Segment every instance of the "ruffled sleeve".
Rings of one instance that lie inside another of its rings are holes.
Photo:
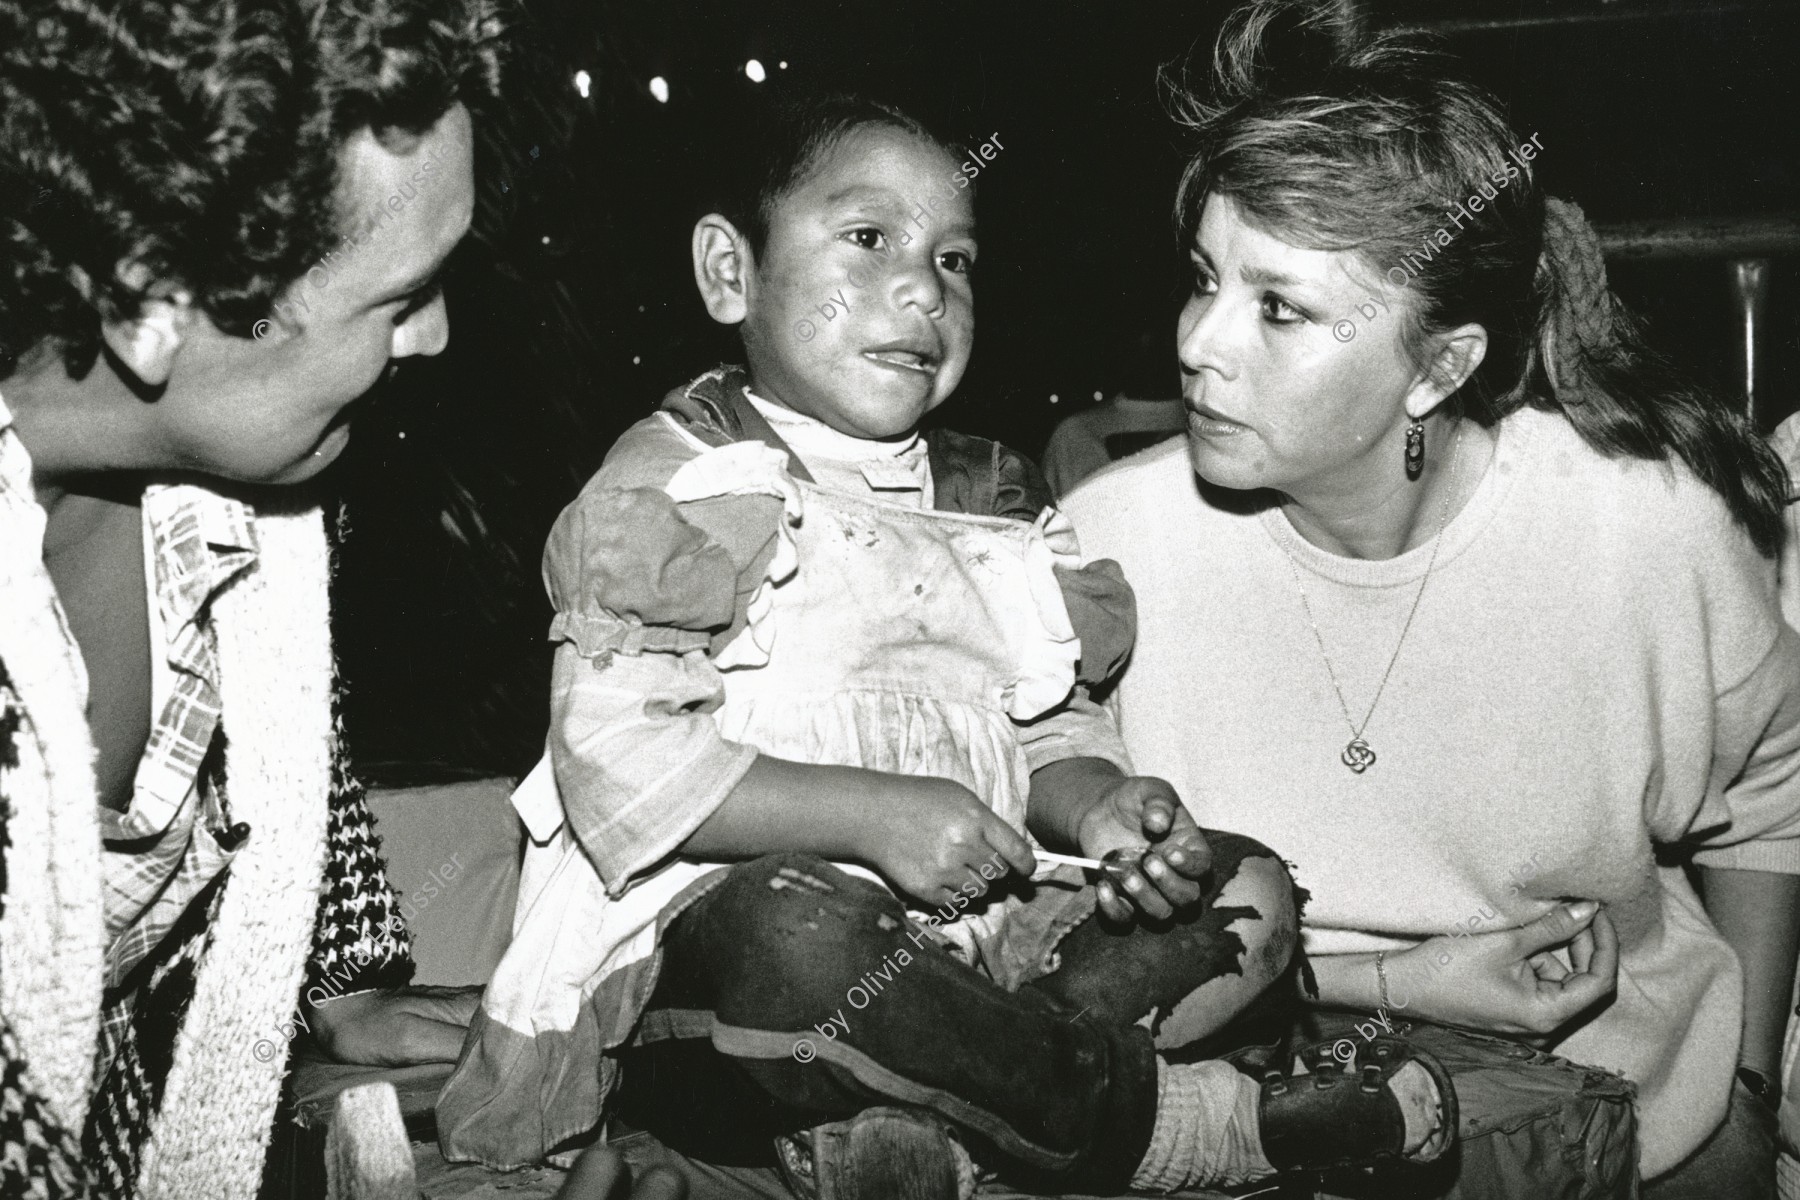
[[[799,494],[780,453],[757,443],[737,443],[688,455],[653,486],[642,481],[660,472],[643,470],[643,462],[609,462],[601,473],[559,517],[548,540],[543,561],[544,582],[555,612],[550,632],[551,641],[572,643],[582,658],[604,661],[614,654],[687,653],[698,649],[721,655],[766,613],[766,588],[793,573],[794,555],[788,527],[799,515]],[[666,447],[657,447],[636,458],[662,458],[668,467]],[[620,444],[651,445],[645,437],[629,437]]]
[[[638,464],[609,462],[595,482],[560,518],[545,553],[545,582],[556,610],[551,636],[560,643],[553,668],[548,752],[568,825],[614,896],[673,852],[722,804],[757,757],[753,748],[723,738],[711,714],[725,701],[722,671],[768,661],[767,589],[794,569],[785,513],[797,512],[798,493],[767,446],[738,444],[692,454],[654,487]]]
[[[1040,692],[1054,691],[1053,679],[1061,686],[1052,700],[1025,713],[1014,708],[1020,740],[1030,771],[1070,758],[1093,757],[1111,762],[1130,775],[1131,761],[1118,732],[1115,716],[1090,698],[1090,689],[1113,673],[1129,654],[1136,635],[1135,597],[1117,565],[1108,559],[1082,565],[1074,529],[1061,511],[1051,507],[1038,515],[1036,544],[1053,569],[1034,568],[1033,579],[1054,579],[1052,594],[1036,596],[1045,630],[1067,638],[1067,648],[1054,636],[1044,640],[1044,648],[1026,660],[1026,674],[1040,676]],[[1079,655],[1074,671],[1066,658],[1068,653]]]
[[[1110,559],[1098,559],[1079,567],[1057,567],[1056,575],[1072,627],[1082,646],[1077,675],[1078,682],[1094,687],[1111,679],[1122,666],[1134,647],[1137,630],[1135,596],[1118,563]]]
[[[1055,575],[1071,628],[1081,644],[1077,681],[1093,687],[1106,682],[1121,667],[1134,646],[1137,628],[1135,595],[1118,563],[1109,559],[1099,559],[1083,564],[1075,529],[1060,509],[1046,509],[1037,522],[1055,559]]]
[[[555,612],[550,631],[552,641],[573,643],[581,657],[595,661],[619,652],[635,655],[651,652],[683,653],[709,646],[712,634],[732,625],[738,570],[727,550],[682,517],[668,493],[654,488],[589,490],[566,508],[553,527],[544,555],[544,581]]]

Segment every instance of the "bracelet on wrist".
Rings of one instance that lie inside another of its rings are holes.
[[[1379,1005],[1378,1011],[1385,1011],[1391,1007],[1388,982],[1385,970],[1385,950],[1380,950],[1375,953],[1375,969],[1378,983]]]

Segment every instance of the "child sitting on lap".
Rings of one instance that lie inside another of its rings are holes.
[[[1164,781],[1134,776],[1105,714],[1087,697],[1130,652],[1135,620],[1129,590],[1111,562],[1080,568],[1072,535],[1031,464],[997,444],[919,426],[956,387],[972,351],[973,196],[948,149],[902,112],[840,96],[786,112],[747,189],[698,222],[691,243],[697,283],[713,318],[740,327],[749,368],[708,371],[627,432],[553,530],[544,558],[557,642],[548,756],[517,797],[532,836],[512,945],[437,1110],[446,1153],[505,1166],[537,1160],[613,1112],[704,1161],[777,1165],[776,1142],[877,1107],[899,1107],[944,1127],[983,1167],[1066,1190],[1238,1183],[1288,1168],[1442,1153],[1454,1136],[1453,1089],[1434,1061],[1396,1041],[1369,1057],[1363,1085],[1324,1090],[1256,1082],[1223,1062],[1170,1063],[1160,1056],[1218,1030],[1287,969],[1298,921],[1291,883],[1274,854],[1246,838],[1201,832]],[[1115,871],[1038,864],[1038,848],[1128,857]]]

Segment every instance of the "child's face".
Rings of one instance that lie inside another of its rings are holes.
[[[743,337],[754,388],[761,395],[856,437],[879,438],[905,434],[954,390],[966,368],[973,342],[973,299],[970,271],[977,250],[970,194],[953,183],[957,165],[941,148],[899,130],[871,125],[844,137],[803,183],[775,207],[762,256],[750,273]]]

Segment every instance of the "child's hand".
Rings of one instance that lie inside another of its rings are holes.
[[[945,778],[909,777],[895,780],[890,793],[879,798],[886,816],[880,826],[877,844],[869,856],[872,864],[899,890],[936,908],[957,895],[970,895],[963,885],[974,883],[984,892],[988,885],[978,868],[984,864],[1004,872],[1008,867],[1028,877],[1036,864],[1028,841],[961,785]]]
[[[1198,882],[1210,871],[1212,855],[1203,835],[1169,783],[1156,777],[1132,776],[1111,781],[1079,821],[1078,840],[1082,854],[1099,859],[1116,850],[1141,859],[1127,869],[1113,869],[1096,885],[1102,913],[1115,920],[1131,920],[1136,910],[1153,919],[1168,918],[1176,910],[1199,902],[1202,892]]]

